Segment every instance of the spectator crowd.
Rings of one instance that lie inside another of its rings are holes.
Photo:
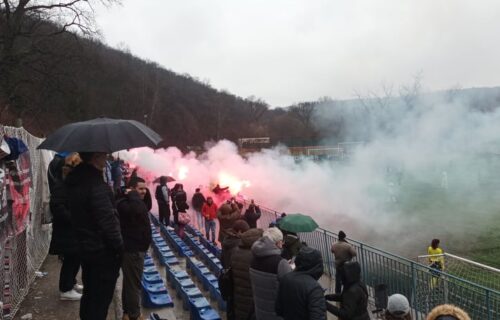
[[[227,305],[227,320],[269,319],[301,320],[305,319],[316,320],[326,319],[328,312],[342,320],[369,320],[371,312],[368,308],[369,295],[367,287],[363,282],[360,264],[356,260],[356,252],[343,231],[339,232],[338,241],[332,244],[331,251],[335,258],[335,290],[330,294],[319,283],[324,271],[324,262],[321,253],[300,240],[300,235],[280,228],[279,221],[266,228],[258,228],[262,210],[252,199],[246,209],[236,198],[225,199],[220,195],[228,190],[217,185],[210,196],[205,196],[199,188],[195,189],[190,202],[182,184],[176,183],[169,189],[169,177],[160,177],[154,193],[158,208],[159,222],[175,230],[182,239],[186,224],[191,224],[205,233],[206,239],[222,247],[221,258],[223,270],[219,278],[219,286]],[[104,153],[82,153],[56,154],[49,167],[50,207],[53,218],[53,231],[50,253],[59,256],[62,261],[59,286],[61,300],[80,301],[80,318],[84,320],[105,320],[114,292],[120,269],[123,275],[122,294],[124,320],[144,319],[140,309],[141,283],[145,255],[151,243],[151,232],[148,214],[152,207],[152,197],[143,178],[139,177],[137,170],[130,172],[123,160],[110,158]],[[412,319],[412,309],[406,297],[400,294],[393,294],[388,299],[382,316],[386,319]],[[429,320],[469,319],[465,312],[453,306],[446,305],[435,308],[428,316]],[[81,268],[83,285],[76,284],[77,274]],[[432,250],[437,250],[439,242],[433,242]],[[443,266],[440,261],[433,261],[441,270]]]

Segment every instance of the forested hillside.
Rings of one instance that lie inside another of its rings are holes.
[[[311,102],[303,102],[284,108],[270,108],[266,102],[256,97],[243,98],[222,90],[218,90],[190,75],[177,73],[155,63],[141,59],[128,52],[111,48],[100,41],[92,20],[92,1],[63,1],[22,0],[0,2],[0,124],[14,124],[17,119],[22,119],[23,126],[37,135],[46,135],[63,124],[102,116],[134,119],[146,123],[163,136],[165,145],[185,146],[202,145],[204,141],[226,138],[234,141],[242,137],[271,137],[273,145],[280,142],[290,145],[311,145],[348,139],[369,140],[373,133],[362,123],[368,123],[390,127],[390,122],[398,119],[380,118],[380,114],[394,108],[412,108],[419,103],[422,93],[419,81],[390,92],[385,89],[383,96],[367,95],[354,100],[340,101],[324,98]],[[473,90],[468,93],[455,89],[440,95],[472,95],[477,101],[476,106],[485,112],[496,108],[500,100],[499,90]],[[363,131],[352,132],[354,126],[360,127]],[[102,0],[112,5],[116,0]]]
[[[15,119],[20,118],[27,129],[38,135],[45,135],[65,123],[103,116],[135,119],[147,123],[164,137],[165,145],[199,145],[208,140],[225,138],[233,140],[242,137],[271,136],[274,141],[286,141],[301,137],[315,138],[307,134],[309,127],[300,123],[301,118],[283,110],[271,110],[263,100],[253,97],[243,98],[224,91],[217,90],[187,74],[178,74],[150,61],[145,61],[134,56],[130,53],[117,50],[104,45],[88,26],[83,27],[72,20],[66,25],[56,24],[53,9],[29,9],[40,1],[18,1],[17,6],[8,8],[4,5],[10,1],[0,4],[0,119],[3,124],[14,124]],[[81,10],[80,15],[89,14]]]

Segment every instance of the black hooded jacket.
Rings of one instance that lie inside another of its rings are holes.
[[[131,191],[118,201],[117,202],[117,209],[120,220],[121,231],[124,243],[124,248],[126,252],[143,252],[147,251],[151,243],[152,239],[150,223],[148,215],[148,209],[145,201],[141,199],[137,191]]]
[[[276,314],[283,317],[286,320],[300,320],[304,319],[315,320],[326,320],[326,303],[323,290],[317,281],[323,273],[323,260],[320,252],[309,247],[302,247],[295,260],[296,268],[293,272],[288,273],[283,276],[280,281],[276,303]]]
[[[342,320],[371,320],[367,310],[368,294],[366,286],[361,281],[361,268],[358,262],[346,262],[343,266],[345,278],[343,290],[340,295],[336,294],[328,295],[326,296],[327,300],[340,301],[342,306],[339,308],[327,302],[327,310]]]
[[[62,172],[65,161],[63,157],[56,155],[49,165],[48,172],[48,176],[50,195],[50,200],[49,204],[53,220],[52,221],[53,225],[52,236],[49,251],[49,253],[57,255],[62,254],[77,254],[78,250],[78,245],[67,202],[67,193],[66,186],[63,180]]]
[[[73,224],[75,229],[80,251],[83,258],[97,257],[101,254],[108,252],[119,254],[123,251],[123,244],[118,216],[114,207],[112,190],[103,180],[102,172],[93,166],[85,163],[82,163],[73,169],[66,179],[67,193],[69,207]]]

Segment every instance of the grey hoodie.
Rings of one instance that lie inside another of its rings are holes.
[[[267,237],[262,237],[254,243],[251,249],[253,254],[254,258],[252,262],[252,268],[260,271],[277,274],[279,278],[280,277],[288,272],[292,271],[290,264],[286,260],[281,258],[281,249],[277,247],[273,241]],[[280,256],[279,260],[276,256]],[[275,272],[274,269],[278,266]]]
[[[257,320],[272,320],[283,319],[275,314],[275,304],[279,283],[278,278],[291,271],[291,267],[285,259],[281,258],[281,251],[272,240],[267,237],[262,237],[254,243],[251,249],[253,254],[253,258],[250,269],[250,275],[253,292],[255,308],[255,315]]]

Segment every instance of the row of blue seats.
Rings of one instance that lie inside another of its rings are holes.
[[[190,310],[191,315],[191,319],[199,320],[217,320],[221,319],[216,310],[213,309],[207,299],[203,295],[201,291],[196,286],[186,271],[181,270],[179,266],[167,266],[166,270],[167,274],[167,281],[176,291],[178,296],[183,302],[183,308],[186,310]],[[187,257],[187,261],[191,261],[193,253],[180,237],[177,236],[173,230],[169,230],[164,226],[159,224],[158,219],[151,214],[153,223],[157,220],[161,232],[169,242],[174,243],[173,247],[179,254]]]
[[[209,291],[211,298],[217,301],[218,306],[220,310],[226,311],[226,303],[223,299],[219,290],[218,278],[204,265],[204,263],[192,257],[188,257],[186,261],[187,263],[187,267],[203,285],[204,290]]]
[[[160,228],[161,232],[165,237],[167,241],[171,244],[173,249],[182,257],[186,257],[193,256],[194,254],[191,250],[180,237],[176,234],[174,230],[170,229],[167,229],[164,225],[160,225]]]
[[[152,225],[152,246],[153,250],[159,261],[162,266],[166,266],[168,268],[174,265],[178,265],[179,261],[168,245],[165,240],[162,236],[156,229],[154,225]]]
[[[221,250],[218,246],[211,242],[207,240],[200,230],[197,229],[189,225],[187,225],[185,229],[186,229],[186,231],[192,234],[199,239],[202,244],[213,254],[218,258],[222,257],[221,256]]]
[[[200,241],[201,240],[196,239],[193,235],[186,231],[185,234],[185,238],[186,242],[191,248],[208,266],[215,274],[219,274],[222,269],[222,265],[220,260],[212,253],[207,249],[205,247]]]
[[[184,310],[189,310],[191,314],[191,319],[198,320],[220,320],[221,318],[217,312],[217,311],[212,308],[208,300],[204,297],[202,293],[192,280],[186,271],[181,270],[175,267],[167,269],[167,282],[176,290],[178,298],[182,299]],[[191,257],[186,258],[191,260]]]
[[[155,265],[152,257],[147,254],[144,261],[144,265],[142,281],[142,303],[144,307],[149,308],[172,307],[174,306],[173,300],[169,294],[159,273]]]
[[[164,225],[159,223],[159,219],[150,212],[150,218],[156,226],[159,226],[162,234],[164,235],[167,241],[171,244],[173,248],[180,256],[184,257],[193,255],[193,253],[180,237],[173,230],[168,228]]]

